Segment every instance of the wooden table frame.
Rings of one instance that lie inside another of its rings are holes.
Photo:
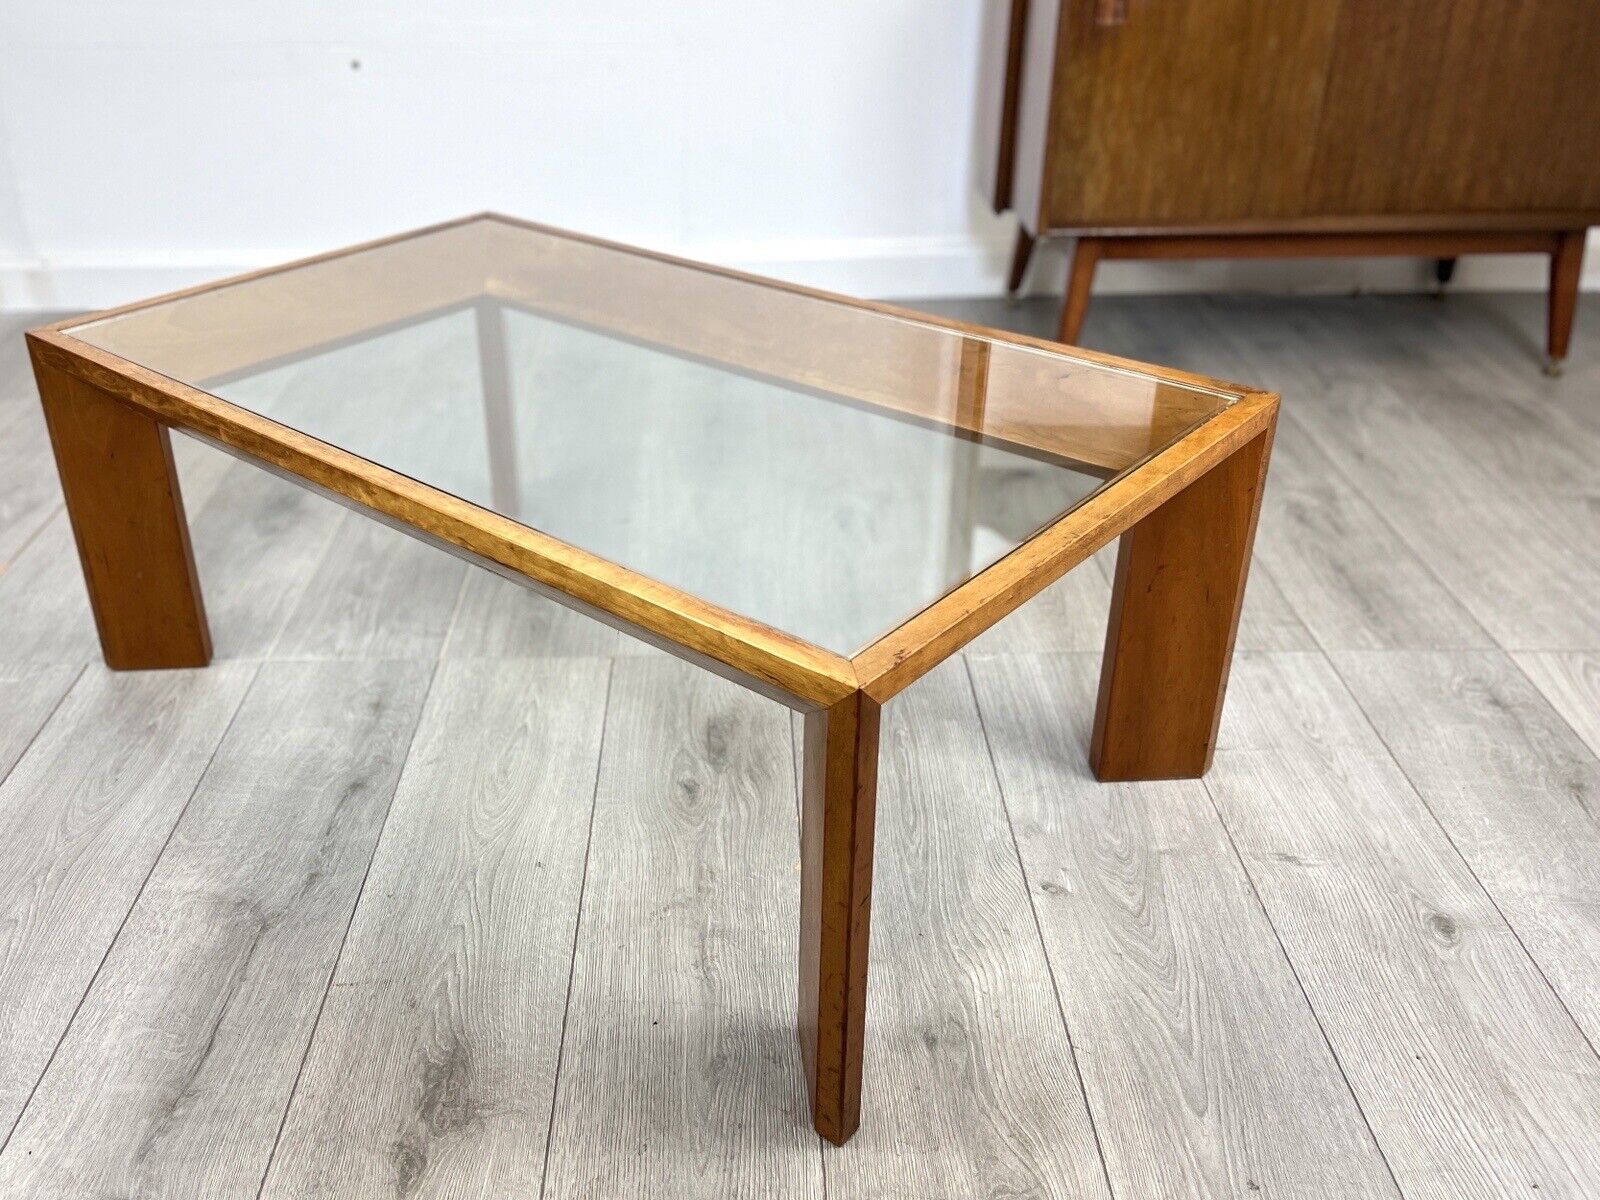
[[[1198,777],[1211,761],[1278,408],[1276,395],[765,280],[762,284],[1151,376],[1230,399],[1231,403],[1172,444],[1119,476],[1028,541],[853,657],[844,657],[675,589],[86,343],[65,330],[101,318],[388,243],[384,241],[33,330],[26,335],[106,663],[114,669],[185,668],[209,663],[211,644],[167,431],[176,427],[803,712],[804,724],[799,1030],[815,1127],[828,1140],[842,1144],[859,1126],[880,706],[1114,538],[1121,538],[1090,761],[1101,780]],[[480,344],[492,384],[497,315],[479,305]],[[960,431],[972,414],[932,418]]]

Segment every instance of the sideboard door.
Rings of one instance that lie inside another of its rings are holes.
[[[1344,14],[1332,64],[1306,200],[1309,212],[1329,214],[1438,214],[1529,213],[1600,209],[1600,4],[1593,0],[1451,0],[1344,0]]]
[[[1040,201],[1046,228],[1208,225],[1295,216],[1302,214],[1326,84],[1337,41],[1344,0],[1129,0],[1117,10],[1097,0],[1059,0],[1053,95]]]

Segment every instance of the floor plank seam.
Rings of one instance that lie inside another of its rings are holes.
[[[194,785],[168,830],[160,850],[154,857],[140,884],[88,980],[58,1038],[10,1127],[0,1139],[0,1157],[4,1154],[16,1129],[20,1127],[40,1084],[48,1075],[58,1052],[68,1036],[85,1002],[138,904],[191,804],[198,793],[259,675],[258,667],[252,674],[249,683],[241,690],[239,699],[212,751],[203,770],[197,774]]]
[[[1110,299],[1093,343],[1148,361],[1174,361],[1212,375],[1280,380],[1289,424],[1282,426],[1239,630],[1232,729],[1204,797],[1185,798],[1196,830],[1215,818],[1201,876],[1207,892],[1226,882],[1231,891],[1224,920],[1208,919],[1207,940],[1188,944],[1189,967],[1200,971],[1218,1006],[1185,1029],[1220,1107],[1195,1114],[1207,1123],[1178,1127],[1146,1090],[1125,1109],[1125,1087],[1164,1050],[1162,1030],[1109,1024],[1089,997],[1121,995],[1135,981],[1110,975],[1104,991],[1085,991],[1058,911],[1068,911],[1074,937],[1104,936],[1105,914],[1055,908],[1050,893],[1059,855],[1115,833],[1162,791],[1138,784],[1090,820],[1059,823],[1036,805],[1084,794],[1091,781],[1076,741],[1062,742],[1055,715],[1035,712],[1040,693],[1011,693],[1008,682],[1067,670],[1086,687],[1100,657],[1084,632],[1103,619],[1116,551],[1098,554],[1080,567],[1079,589],[1057,588],[1012,633],[961,649],[977,721],[960,750],[966,788],[946,791],[947,821],[982,797],[982,757],[986,754],[1014,855],[992,825],[995,813],[985,800],[984,842],[997,852],[971,868],[1010,897],[1006,942],[1025,969],[999,976],[994,995],[1009,1002],[1026,990],[1028,1026],[1049,1041],[1055,1068],[1020,1104],[1060,1107],[1069,1083],[1063,1041],[1093,1135],[1042,1144],[1039,1155],[1095,1191],[1093,1151],[1108,1195],[1185,1196],[1234,1165],[1305,1165],[1361,1183],[1363,1196],[1504,1195],[1524,1185],[1522,1166],[1564,1173],[1578,1193],[1596,1178],[1582,1111],[1593,1106],[1600,1028],[1580,1024],[1595,979],[1584,884],[1595,868],[1588,832],[1600,824],[1600,725],[1591,725],[1600,626],[1586,620],[1598,561],[1590,545],[1600,508],[1590,463],[1600,420],[1586,398],[1600,380],[1600,356],[1574,354],[1564,386],[1537,379],[1537,364],[1522,359],[1541,320],[1530,301],[1460,297],[1460,311],[1371,296],[1358,305],[1341,299]],[[146,929],[230,757],[221,751],[230,737],[253,745],[240,714],[271,678],[273,663],[320,665],[329,681],[366,663],[406,664],[422,698],[410,743],[401,726],[382,757],[396,782],[381,813],[368,808],[369,862],[344,868],[347,921],[331,955],[337,906],[324,906],[319,963],[331,962],[320,996],[301,988],[302,1004],[267,1095],[241,1101],[257,1132],[236,1189],[238,1195],[278,1196],[334,1186],[315,1156],[301,1153],[303,1132],[330,1160],[353,1168],[358,1156],[385,1149],[384,1110],[364,1089],[326,1088],[328,1051],[363,1065],[385,1060],[363,1027],[363,1006],[342,1006],[344,980],[356,982],[369,930],[383,924],[390,943],[411,946],[419,940],[380,916],[385,849],[401,843],[406,813],[395,801],[409,769],[421,773],[427,702],[450,680],[468,689],[492,663],[507,668],[504,700],[518,713],[526,704],[526,671],[575,659],[595,661],[584,673],[585,712],[601,690],[600,729],[587,725],[585,745],[602,761],[610,746],[613,781],[634,799],[644,769],[619,762],[627,727],[656,720],[674,703],[666,690],[608,735],[633,676],[614,681],[617,660],[663,656],[598,624],[596,637],[575,636],[568,623],[578,614],[527,591],[490,596],[473,585],[491,575],[462,570],[456,596],[430,575],[425,594],[389,543],[362,539],[359,559],[341,553],[360,510],[332,520],[259,522],[250,527],[253,549],[265,557],[244,584],[231,578],[256,555],[227,554],[225,520],[246,507],[209,508],[240,481],[201,443],[196,487],[183,488],[218,579],[217,630],[239,699],[229,715],[210,708],[206,728],[222,728],[210,751],[190,744],[184,771],[198,773],[184,788],[148,788],[123,771],[103,800],[121,810],[159,800],[134,859],[97,906],[92,881],[70,914],[58,905],[59,941],[22,929],[25,948],[78,944],[71,973],[13,972],[25,978],[18,995],[25,1008],[39,985],[53,990],[25,1060],[18,1061],[9,1102],[18,1106],[0,1135],[0,1174],[46,1162],[57,1180],[103,1173],[104,1146],[127,1103],[142,1105],[159,1079],[130,1054],[121,1094],[99,1077],[85,1042],[119,1049],[127,1033],[119,968],[135,959],[155,1005],[181,1004],[197,989],[163,957],[174,929]],[[629,1151],[617,1129],[574,1114],[647,1115],[646,1133],[694,1138],[706,1113],[692,1103],[657,1118],[654,1050],[596,1040],[590,1018],[598,941],[614,884],[637,885],[638,865],[625,856],[612,865],[597,762],[580,866],[570,787],[548,786],[561,805],[562,889],[574,907],[568,938],[563,905],[539,939],[541,970],[537,1060],[523,1041],[499,1042],[486,1053],[523,1069],[514,1092],[521,1119],[508,1120],[467,1157],[486,1178],[512,1178],[509,1162],[492,1156],[515,1142],[522,1192],[555,1200],[590,1194],[590,1161]],[[79,561],[65,507],[41,486],[55,468],[42,428],[4,449],[28,468],[0,559],[1,678],[28,698],[0,714],[14,811],[42,834],[75,819],[75,797],[34,804],[32,781],[47,750],[72,760],[144,744],[136,720],[118,721],[116,737],[74,734],[77,707],[69,701],[107,689],[79,579]],[[938,1094],[921,1092],[893,1110],[897,1124],[880,1125],[851,1148],[815,1141],[819,1175],[803,1167],[810,1146],[775,1161],[770,1146],[697,1143],[713,1150],[724,1183],[757,1194],[957,1196],[1056,1193],[1037,1173],[1027,1184],[951,1121],[949,1142],[932,1148],[925,1133],[939,1126]],[[1440,893],[1473,908],[1478,940],[1461,942],[1461,961],[1436,966],[1387,908]],[[987,1097],[1037,1052],[991,1025],[961,1078]],[[1269,1006],[1214,988],[1239,930],[1250,931],[1251,959],[1275,979]],[[665,1194],[709,1191],[704,1157],[635,1158],[627,1168]],[[1007,879],[1015,856],[1059,1015],[1054,1028]],[[0,415],[37,407],[24,357],[0,353],[0,369],[25,387],[0,394]],[[49,1141],[54,1112],[70,1107],[104,1115],[99,1136]],[[787,713],[789,768],[798,824],[803,743],[798,717]],[[1338,1108],[1337,1153],[1316,1155],[1292,1131],[1328,1124]],[[1447,770],[1445,735],[1476,740],[1477,766]],[[375,583],[352,591],[350,601],[324,604],[333,572],[341,584],[371,567]],[[778,1099],[778,1120],[809,1136],[809,1108]],[[346,1106],[363,1120],[342,1131],[328,1131],[321,1109]],[[1031,301],[1024,319],[1046,334],[1053,328],[1054,303]],[[904,1014],[892,988],[875,992],[886,1020],[869,1042]],[[553,1013],[561,945],[570,949],[562,1015]],[[1275,1125],[1263,1100],[1299,1107],[1298,1124]],[[177,949],[192,951],[210,925],[186,922]],[[1179,877],[1142,873],[1138,884],[1156,896]],[[400,1016],[395,1034],[403,1047],[427,1030]],[[1490,702],[1514,699],[1512,719],[1489,724]],[[282,1027],[281,1016],[257,1012],[251,1037]],[[539,1098],[549,1099],[543,1160],[536,1135]],[[393,1192],[385,1178],[348,1188],[351,1196]],[[1327,867],[1335,883],[1307,882],[1295,866]],[[1395,446],[1396,437],[1426,432],[1437,448]],[[1458,691],[1457,678],[1493,678],[1495,689]],[[188,1169],[193,1150],[145,1162]],[[1301,703],[1326,703],[1333,737]],[[1279,1169],[1277,1181],[1304,1190],[1310,1175]],[[1492,535],[1522,549],[1484,558]],[[1274,947],[1293,978],[1304,1009],[1270,955]],[[1246,1074],[1256,1052],[1271,1067],[1263,1079]],[[563,1124],[563,1159],[553,1164],[554,1124]],[[268,748],[258,762],[271,772],[286,761]],[[576,989],[577,950],[585,950],[585,989]],[[1302,850],[1327,861],[1301,863],[1277,850]],[[64,861],[60,853],[30,855],[43,869]],[[188,1035],[194,1021],[165,1021],[166,1031]],[[470,743],[451,738],[448,755],[470,754]],[[1294,803],[1303,788],[1318,803],[1312,812]],[[1063,999],[1074,996],[1075,1044]],[[1431,686],[1400,677],[1438,671]],[[988,302],[954,302],[969,317]],[[1144,1156],[1128,1153],[1129,1137],[1143,1138]],[[1341,1082],[1360,1121],[1343,1111]],[[1496,654],[1516,670],[1487,670]],[[1299,724],[1271,738],[1272,721]],[[1250,893],[1231,879],[1230,854]],[[1328,763],[1351,773],[1319,779]],[[297,1067],[291,1036],[305,1037]],[[1587,821],[1574,820],[1566,806],[1577,803]],[[80,921],[92,920],[93,937],[80,936]],[[928,896],[943,896],[940,884],[923,884]],[[862,1178],[881,1178],[885,1186],[863,1187]],[[680,917],[665,928],[682,932]]]
[[[455,599],[436,652],[436,662],[441,662],[449,657],[448,648],[455,635],[461,610],[464,603],[472,573],[470,568],[462,573]]]
[[[11,557],[0,564],[0,577],[13,567],[56,517],[64,511],[64,504],[58,502],[16,548]]]
[[[1481,878],[1400,758],[1395,752],[1335,663],[1329,658],[1335,676],[1367,726],[1373,733],[1428,816],[1476,886],[1524,954],[1561,1010],[1600,1065],[1600,1051],[1571,1010],[1564,997],[1551,981],[1538,957],[1529,949],[1518,930],[1506,915],[1494,894]],[[1516,661],[1506,653],[1505,658]]]
[[[976,686],[967,657],[961,654],[961,663],[979,721],[979,730],[988,756],[990,770],[1010,837],[1023,889],[1028,901],[1040,949],[1050,980],[1064,1034],[1067,1041],[1079,1092],[1084,1098],[1084,1106],[1108,1195],[1118,1195],[1112,1183],[1093,1104],[1085,1084],[1076,1046],[1067,1020],[1059,986],[1017,837]]]
[[[1232,853],[1249,885],[1255,903],[1272,932],[1275,941],[1330,1056],[1361,1119],[1373,1146],[1388,1173],[1397,1196],[1405,1196],[1388,1155],[1350,1079],[1346,1068],[1329,1036],[1321,1015],[1312,1001],[1298,969],[1284,942],[1269,908],[1264,902],[1255,878],[1238,845],[1209,781],[1202,778],[1201,783]]]
[[[1460,596],[1448,584],[1394,524],[1382,505],[1375,503],[1362,488],[1358,487],[1313,429],[1295,416],[1295,407],[1287,398],[1282,410],[1285,420],[1299,431],[1304,441],[1314,448],[1324,471],[1340,483],[1349,497],[1372,515],[1376,522],[1388,530],[1404,548],[1414,563],[1460,606],[1462,612],[1488,641],[1496,645],[1501,644]],[[1200,307],[1202,324],[1207,325],[1215,336],[1226,341],[1254,367],[1261,357],[1239,339],[1226,322],[1219,322],[1216,301],[1208,297]],[[1285,602],[1322,651],[1331,653],[1344,647],[1330,646],[1315,624],[1308,622],[1296,607],[1292,596],[1280,587]],[[1336,382],[1317,372],[1317,381],[1325,392],[1333,389]],[[1271,496],[1272,478],[1269,470],[1266,495]]]
[[[1358,487],[1312,429],[1295,418],[1291,407],[1285,406],[1286,419],[1298,429],[1303,439],[1316,448],[1324,469],[1344,487],[1347,493],[1371,513],[1375,521],[1391,533],[1417,566],[1447,595],[1453,598],[1463,613],[1489,642],[1503,649],[1507,649],[1470,606],[1467,599],[1459,595],[1416,548],[1412,541],[1394,522],[1384,506],[1371,502],[1362,489]],[[1329,654],[1343,648],[1328,645],[1315,626],[1306,622],[1294,607],[1294,602],[1288,593],[1284,593],[1285,601],[1301,620],[1322,651]],[[1268,489],[1272,485],[1269,474]]]
[[[292,598],[286,597],[278,626],[263,651],[263,658],[279,661],[276,656],[277,649],[287,636],[293,623],[322,569],[337,549],[341,530],[358,518],[359,514],[354,510],[346,510],[335,520],[329,521],[323,539],[323,544],[312,566],[305,571],[299,587],[295,589]],[[207,505],[221,498],[220,492]],[[437,663],[437,651],[433,657]]]
[[[788,728],[790,748],[790,768],[788,775],[794,791],[794,835],[798,847],[803,825],[803,804],[804,766],[801,755],[803,748],[803,732],[797,738],[797,725],[803,731],[803,715],[791,709],[786,723]],[[829,1174],[830,1146],[820,1136],[817,1140],[817,1151],[819,1158],[820,1200],[827,1200],[829,1193]]]
[[[361,901],[372,866],[376,859],[405,772],[403,762],[401,770],[397,773],[375,838],[349,913],[314,1016],[311,1022],[295,1077],[285,1101],[255,1194],[258,1200],[264,1193],[289,1114],[293,1107],[327,1002],[337,975],[355,918],[361,907]],[[408,763],[438,673],[437,661],[423,691],[404,757]]]
[[[67,686],[56,699],[48,712],[24,745],[9,768],[0,775],[0,786],[23,760],[53,719],[68,696],[77,686],[89,666],[85,663],[80,665],[77,671]],[[0,1142],[1,1150],[4,1142]]]
[[[592,837],[599,791],[607,728],[609,724],[609,707],[615,671],[615,657],[608,657],[605,695],[601,707],[601,732],[596,754],[595,781],[592,791],[589,819],[585,842],[584,865],[580,879],[578,901],[573,921],[573,932],[569,957],[569,976],[565,993],[556,1060],[550,1092],[550,1110],[543,1161],[541,1165],[540,1200],[546,1195],[555,1121],[559,1103],[561,1073],[564,1057],[579,939],[581,935],[583,910],[592,848]]]
[[[1506,656],[1523,678],[1527,680],[1577,742],[1585,749],[1596,766],[1600,768],[1600,746],[1593,745],[1581,730],[1572,724],[1565,708],[1556,703],[1555,699],[1527,670],[1522,661],[1522,656],[1526,654],[1542,654],[1549,653],[1579,656],[1589,656],[1597,652],[1589,650],[1558,650],[1554,651],[1527,651],[1507,652]],[[1600,827],[1600,813],[1593,812],[1585,805],[1580,805],[1595,823]]]

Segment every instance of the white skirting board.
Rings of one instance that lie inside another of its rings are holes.
[[[1012,236],[1008,225],[977,235],[711,243],[653,247],[689,257],[853,295],[946,298],[997,294],[1002,287]],[[310,245],[218,253],[82,253],[37,261],[0,261],[0,311],[91,309],[105,307],[319,252],[330,247]],[[1421,291],[1432,288],[1431,264],[1414,258],[1176,261],[1102,263],[1097,276],[1097,293],[1274,292],[1296,294]],[[1482,255],[1463,258],[1451,288],[1458,291],[1544,290],[1548,260],[1536,255]],[[1032,293],[1057,294],[1064,284],[1067,238],[1039,246],[1027,285]],[[1600,239],[1592,235],[1582,283],[1586,291],[1600,290]]]

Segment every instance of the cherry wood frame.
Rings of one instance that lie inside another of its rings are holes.
[[[1268,393],[727,271],[715,274],[1118,369],[1213,394],[1228,404],[1170,445],[1115,477],[1078,507],[853,657],[845,657],[675,589],[77,339],[67,330],[96,320],[476,220],[497,220],[611,248],[614,244],[487,213],[30,331],[28,343],[107,664],[115,668],[195,667],[210,661],[210,642],[168,437],[176,427],[805,713],[801,833],[802,915],[798,1023],[815,1127],[832,1142],[845,1142],[859,1123],[880,706],[986,629],[1120,535],[1122,540],[1091,760],[1102,779],[1194,776],[1210,764],[1279,402]],[[509,420],[495,364],[497,319],[480,298],[464,292],[448,305],[477,304],[490,424]],[[981,421],[981,411],[913,414],[970,436]],[[981,349],[962,358],[962,377],[986,371],[988,355]],[[490,281],[490,298],[517,302],[518,289]],[[417,315],[386,311],[371,326]],[[663,255],[647,254],[657,262],[709,269]],[[1041,442],[1039,452],[1056,457],[1061,446]]]

